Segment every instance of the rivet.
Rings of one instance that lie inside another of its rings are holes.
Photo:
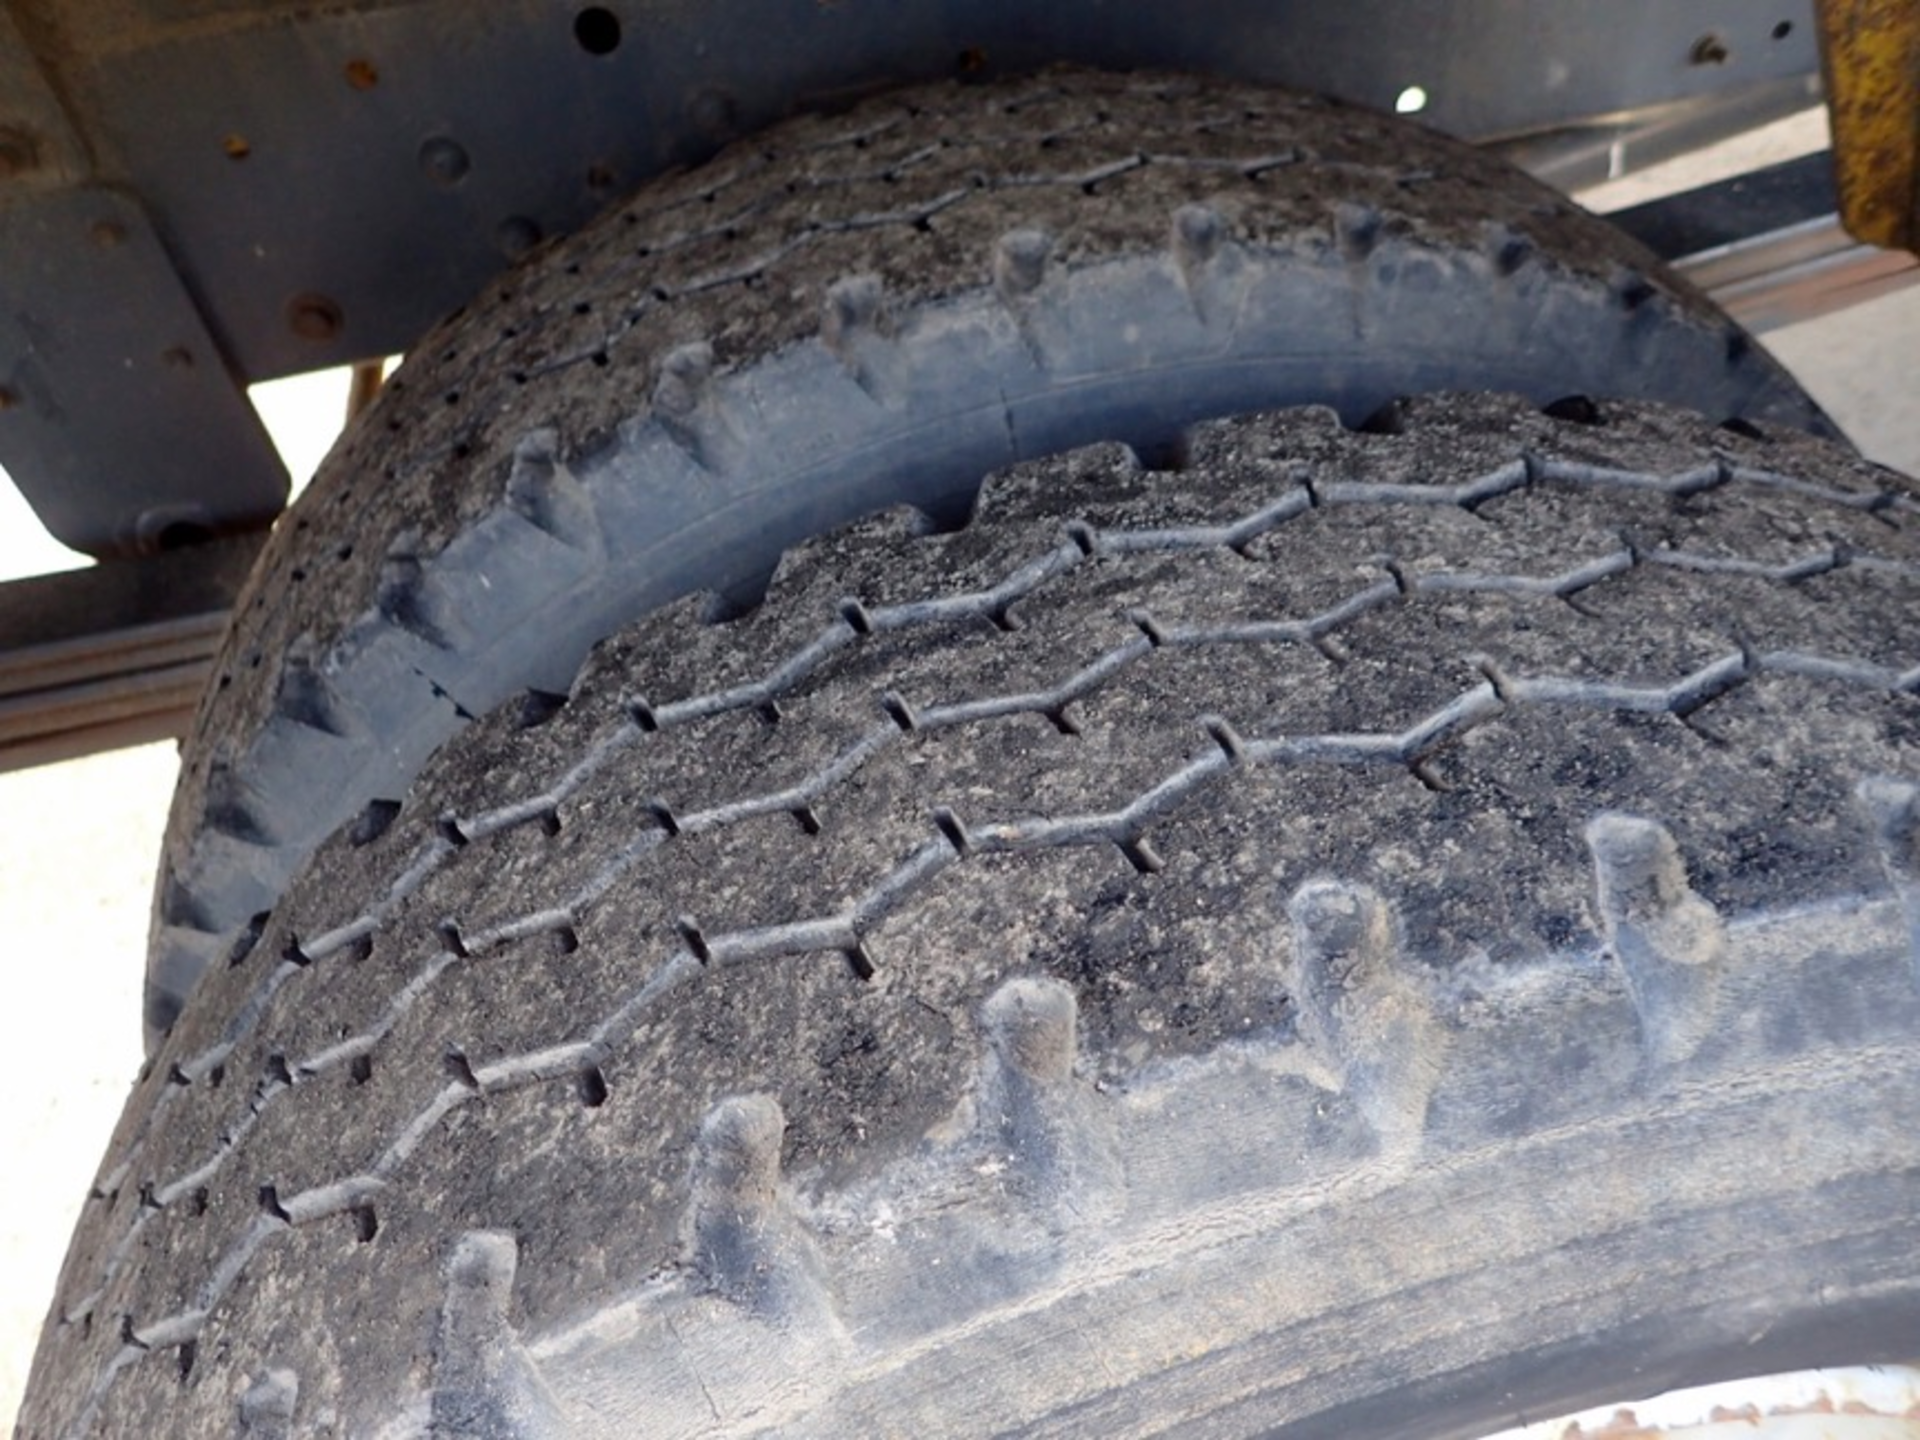
[[[16,407],[19,403],[19,396],[10,388],[0,387],[0,411],[5,411]]]
[[[113,249],[124,243],[127,238],[127,231],[121,223],[107,218],[95,222],[90,228],[89,236],[95,246],[101,249]]]
[[[497,247],[504,256],[511,260],[520,258],[540,242],[542,235],[539,225],[531,219],[521,216],[512,216],[502,221],[496,229],[495,240]]]
[[[175,345],[164,350],[161,357],[163,363],[167,368],[180,371],[191,370],[195,363],[193,353],[184,345]]]
[[[323,295],[308,293],[296,296],[287,305],[287,319],[290,330],[300,338],[320,342],[332,341],[338,337],[344,325],[344,315],[336,302]]]
[[[251,143],[245,136],[237,132],[232,132],[223,137],[222,148],[230,160],[239,161],[246,159],[251,153]]]
[[[347,63],[344,69],[345,78],[349,86],[355,90],[363,92],[373,89],[378,83],[378,71],[371,61],[363,58],[355,58]]]
[[[1707,33],[1698,38],[1691,47],[1689,54],[1689,63],[1697,67],[1725,65],[1732,58],[1729,46],[1723,37],[1715,33]]]
[[[421,144],[417,157],[420,168],[427,177],[442,185],[451,186],[462,180],[471,168],[470,158],[464,148],[449,136],[430,137]]]

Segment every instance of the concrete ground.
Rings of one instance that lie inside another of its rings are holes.
[[[0,964],[6,968],[8,1003],[0,1007],[0,1088],[6,1107],[0,1126],[8,1183],[0,1187],[0,1431],[9,1430],[68,1237],[140,1059],[139,984],[152,871],[176,765],[172,746],[160,744],[0,777]],[[1920,288],[1764,338],[1870,456],[1920,476]],[[312,467],[340,414],[343,394],[338,377],[266,387],[263,406],[297,473]],[[76,563],[45,538],[8,487],[0,484],[0,579]]]

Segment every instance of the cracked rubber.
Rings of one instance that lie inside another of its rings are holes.
[[[1060,73],[1003,84],[927,86],[781,126],[692,173],[654,183],[578,236],[552,244],[423,341],[274,536],[240,606],[186,751],[156,896],[147,1014],[150,1039],[170,1026],[199,973],[225,959],[318,841],[372,800],[397,800],[436,744],[523,687],[559,691],[592,642],[643,611],[703,588],[748,604],[784,546],[893,502],[952,518],[988,469],[1077,444],[1119,438],[1153,455],[1195,420],[1289,403],[1329,403],[1356,422],[1396,395],[1452,386],[1517,391],[1538,400],[1631,394],[1685,404],[1709,414],[1820,429],[1819,411],[1765,353],[1648,253],[1499,161],[1410,124],[1292,95],[1220,82]]]
[[[1401,401],[1357,432],[1320,407],[1200,425],[1158,471],[1115,443],[1017,465],[987,481],[969,524],[942,534],[899,507],[788,552],[759,609],[722,623],[694,596],[599,644],[567,691],[498,707],[438,753],[401,804],[374,806],[324,844],[271,916],[211,975],[134,1094],[72,1248],[23,1411],[21,1436],[1127,1434],[1462,1437],[1679,1382],[1909,1355],[1920,1312],[1920,983],[1919,506],[1910,483],[1793,431],[1606,401],[1555,418],[1515,397],[1456,395]]]

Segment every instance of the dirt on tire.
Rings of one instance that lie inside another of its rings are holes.
[[[1512,396],[1404,400],[1358,431],[1319,408],[1200,425],[1154,469],[1121,444],[1080,448],[997,473],[960,529],[899,508],[788,551],[757,609],[726,621],[696,596],[609,637],[566,690],[504,704],[438,752],[401,804],[374,804],[320,847],[284,900],[210,976],[135,1094],[72,1252],[23,1415],[22,1434],[399,1433],[656,1434],[1209,1433],[1476,1435],[1595,1392],[1900,1352],[1920,1315],[1916,1025],[1916,497],[1910,483],[1790,430],[1607,401],[1551,416]]]
[[[171,1026],[199,974],[223,961],[318,842],[371,800],[396,800],[438,743],[524,686],[560,691],[590,644],[646,610],[703,589],[734,610],[751,603],[784,547],[887,504],[910,503],[946,521],[965,512],[981,475],[1021,459],[1115,438],[1154,458],[1197,420],[1287,403],[1328,403],[1357,423],[1396,395],[1449,387],[1513,390],[1541,402],[1630,395],[1688,405],[1713,416],[1821,429],[1819,410],[1768,356],[1645,250],[1497,159],[1403,121],[1255,86],[1190,78],[1057,72],[998,85],[927,85],[792,122],[730,148],[707,167],[652,183],[578,235],[551,244],[422,341],[274,536],[244,596],[187,747],[156,898],[147,1019],[151,1037]]]

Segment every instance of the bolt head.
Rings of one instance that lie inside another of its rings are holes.
[[[417,155],[417,162],[424,175],[437,184],[450,187],[459,183],[468,173],[471,167],[470,158],[464,147],[450,137],[434,136],[422,142]]]
[[[1689,63],[1696,67],[1725,65],[1731,58],[1731,51],[1725,39],[1715,32],[1701,35],[1694,43],[1689,52]]]
[[[329,297],[312,292],[293,297],[287,308],[287,322],[292,332],[300,338],[322,343],[337,339],[344,325],[344,316],[338,304]]]
[[[495,231],[495,244],[503,256],[510,260],[517,260],[535,247],[543,237],[539,224],[528,217],[514,216],[501,221]]]

